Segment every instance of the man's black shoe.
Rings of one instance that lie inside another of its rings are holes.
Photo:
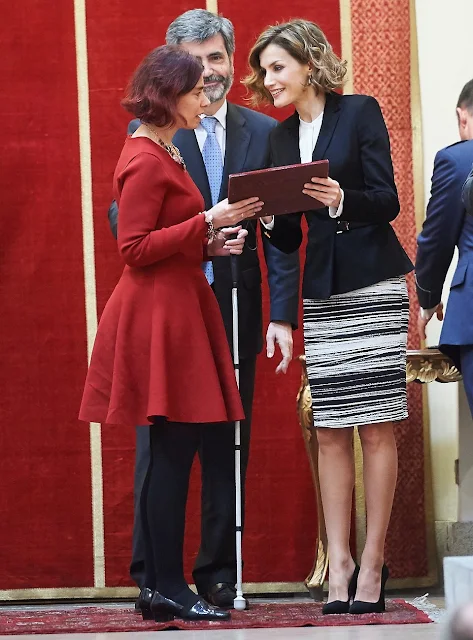
[[[201,594],[207,602],[217,607],[225,609],[229,609],[233,608],[236,595],[236,590],[234,585],[230,583],[217,583],[210,588],[207,592]],[[246,608],[248,608],[248,602],[246,599]]]

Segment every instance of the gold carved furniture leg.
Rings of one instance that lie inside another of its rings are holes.
[[[315,546],[315,556],[314,563],[305,583],[313,599],[320,602],[323,598],[323,585],[327,571],[328,565],[327,541],[318,476],[318,443],[313,428],[312,403],[305,362],[305,356],[298,356],[302,366],[301,384],[297,399],[297,406],[299,419],[311,469],[317,505],[318,529]]]
[[[315,556],[312,569],[305,581],[307,587],[313,599],[320,602],[323,597],[323,584],[328,570],[328,551],[327,540],[318,475],[318,444],[313,429],[312,402],[305,360],[305,356],[301,354],[298,358],[302,366],[301,379],[301,385],[297,397],[297,410],[312,474],[317,507],[318,525],[315,548]],[[461,375],[449,358],[436,349],[423,349],[407,352],[407,358],[406,375],[407,383],[416,382],[425,383],[434,381],[443,382],[456,382],[461,380]]]

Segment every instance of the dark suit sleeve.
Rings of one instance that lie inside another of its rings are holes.
[[[268,271],[268,281],[270,293],[270,321],[290,322],[294,330],[298,325],[299,288],[300,276],[300,263],[298,251],[287,254],[281,251],[271,244],[263,233],[263,248]]]
[[[469,215],[473,215],[473,168],[464,184],[462,191],[462,199],[464,206],[466,210]]]
[[[108,218],[111,231],[115,239],[117,239],[118,212],[118,206],[115,200],[113,200],[108,210]],[[130,121],[127,128],[127,135],[132,135],[140,125],[140,120],[136,119]]]
[[[268,274],[268,281],[270,293],[270,322],[289,322],[295,330],[298,325],[299,290],[300,276],[300,264],[298,250],[291,253],[284,252],[274,246],[270,239],[270,234],[262,224],[261,226],[263,247]],[[269,167],[273,165],[271,155],[269,142],[265,166]],[[271,125],[272,130],[278,122],[274,121]]]
[[[275,247],[285,254],[290,254],[297,252],[302,242],[303,236],[301,225],[302,213],[275,216],[273,230],[268,230],[262,223],[261,228],[263,236]]]
[[[443,285],[448,271],[461,230],[464,219],[464,208],[460,197],[463,179],[454,157],[448,149],[444,149],[436,155],[432,179],[431,194],[422,231],[418,238],[418,246],[416,262],[416,275],[417,293],[420,306],[426,309],[432,308],[440,303]]]
[[[400,208],[394,178],[390,149],[389,137],[378,102],[373,97],[367,97],[357,115],[357,129],[363,175],[365,186],[363,190],[345,188],[342,183],[341,187],[345,193],[343,209],[340,219],[345,220],[372,223],[388,222],[394,220],[398,214]]]

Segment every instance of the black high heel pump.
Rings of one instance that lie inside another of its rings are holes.
[[[350,602],[354,597],[356,593],[357,583],[358,576],[360,568],[357,564],[355,568],[349,583],[348,588],[348,600],[346,601],[337,600],[330,602],[324,604],[322,611],[323,615],[340,614],[345,614],[349,612],[350,606]]]
[[[381,575],[381,585],[380,596],[377,602],[354,601],[349,610],[349,614],[357,614],[380,613],[385,612],[385,587],[389,574],[388,566],[383,565]]]

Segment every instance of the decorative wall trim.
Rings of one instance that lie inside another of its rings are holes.
[[[417,28],[417,20],[415,0],[409,0],[410,18],[410,60],[411,94],[412,145],[414,202],[417,233],[421,231],[425,210],[425,199],[424,182],[422,118]],[[430,441],[430,419],[427,392],[425,385],[422,391],[424,439],[424,490],[428,572],[429,584],[437,584],[439,578],[437,545],[435,528],[428,524],[434,522],[435,518],[434,507],[433,482]]]
[[[85,306],[87,338],[87,354],[89,362],[97,327],[97,311],[94,232],[92,189],[92,173],[88,70],[86,15],[86,0],[74,0],[74,11],[79,125],[79,135],[82,217]],[[94,566],[94,585],[98,588],[105,587],[103,494],[101,436],[101,425],[91,422],[90,429],[93,538]]]
[[[344,86],[344,94],[353,94],[353,67],[352,44],[351,11],[351,0],[340,0],[340,22],[341,44],[341,58],[347,61],[347,80]]]
[[[218,0],[206,0],[206,7],[207,11],[209,11],[215,14],[218,14]]]

